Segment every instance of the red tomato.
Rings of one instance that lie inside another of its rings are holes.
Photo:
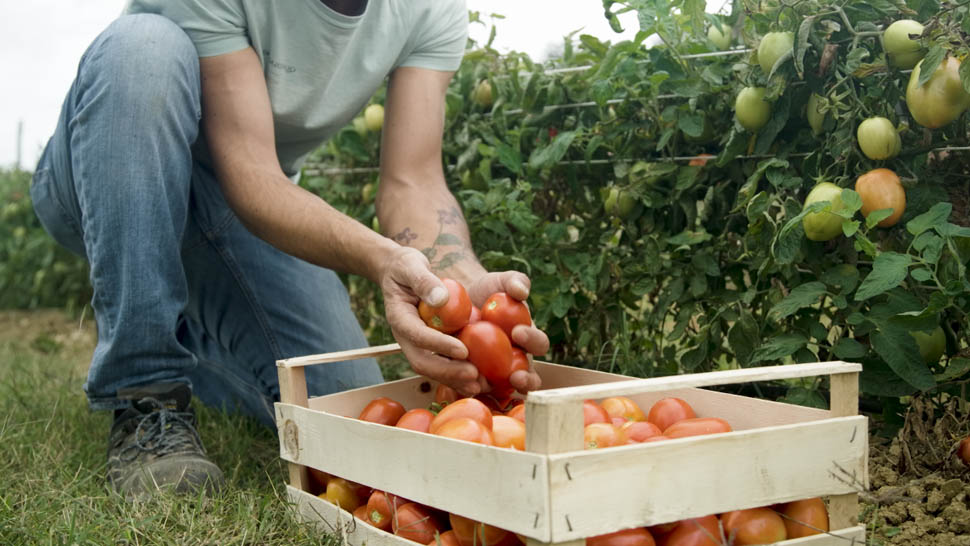
[[[525,424],[525,404],[520,404],[515,406],[506,413],[507,416],[511,417],[520,421]]]
[[[429,433],[436,434],[438,429],[449,421],[459,418],[463,418],[467,417],[480,422],[490,430],[492,426],[492,414],[488,407],[480,401],[474,398],[463,398],[445,406],[435,417],[430,426]]]
[[[621,425],[620,429],[624,433],[628,443],[640,443],[652,437],[662,436],[662,431],[655,425],[647,421],[627,421]]]
[[[655,542],[649,531],[645,528],[641,527],[628,529],[593,537],[589,537],[585,540],[586,546],[655,546]]]
[[[657,436],[654,436],[646,438],[639,443],[646,443],[671,440],[668,437],[661,435]]]
[[[680,521],[664,536],[660,538],[658,542],[660,546],[719,546],[723,545],[717,516],[710,515],[699,518],[694,518]]]
[[[419,314],[428,326],[444,333],[450,334],[456,332],[468,324],[471,313],[471,301],[464,287],[457,281],[447,278],[441,278],[449,293],[449,297],[446,303],[440,307],[432,307],[423,301],[419,303],[418,308]]]
[[[619,418],[629,421],[642,421],[646,419],[646,416],[638,404],[629,398],[621,396],[616,397],[610,397],[603,400],[600,404],[609,415],[613,418]]]
[[[782,515],[788,539],[805,537],[828,532],[829,528],[829,520],[826,506],[822,498],[817,497],[785,503],[779,511]]]
[[[454,514],[449,514],[449,521],[458,541],[461,546],[495,546],[507,536],[508,531]]]
[[[481,309],[482,320],[498,325],[511,340],[512,330],[516,325],[532,326],[532,319],[528,307],[522,302],[513,298],[504,292],[496,292],[489,297]]]
[[[374,491],[370,496],[365,506],[366,510],[366,520],[371,524],[380,529],[385,530],[391,529],[393,516],[398,506],[405,503],[399,502],[396,498],[392,498],[382,491]]]
[[[458,393],[451,387],[442,383],[439,383],[436,388],[434,398],[434,402],[443,405],[456,401],[459,397]]]
[[[369,402],[361,412],[358,419],[371,422],[392,426],[405,414],[405,408],[400,403],[385,397],[380,397]]]
[[[418,408],[407,411],[396,423],[396,427],[428,433],[430,430],[430,426],[435,416],[429,409]]]
[[[584,414],[584,427],[594,423],[612,423],[609,414],[599,404],[592,400],[585,400],[583,408]]]
[[[497,415],[493,417],[493,424],[492,431],[495,446],[520,450],[525,450],[525,439],[526,429],[524,423],[512,417],[504,415]]]
[[[481,320],[481,312],[479,308],[473,305],[471,311],[468,323],[472,323],[477,322]]]
[[[596,449],[622,445],[626,443],[626,439],[624,433],[617,427],[609,423],[592,423],[584,427],[584,443],[585,449]]]
[[[454,419],[444,424],[438,428],[435,434],[446,437],[487,445],[494,445],[494,440],[492,431],[480,422],[467,417]]]
[[[459,332],[458,337],[468,350],[468,356],[467,360],[476,366],[481,374],[494,386],[500,386],[507,385],[509,376],[512,370],[512,346],[508,336],[496,324],[483,320],[468,325]]]
[[[367,514],[367,505],[362,505],[353,511],[353,516],[357,518],[362,520],[367,523],[373,525],[373,523],[368,519]]]
[[[326,492],[321,495],[321,497],[345,510],[352,512],[362,504],[356,493],[356,485],[344,479],[332,477],[328,482]]]
[[[453,530],[449,530],[440,534],[433,540],[426,545],[428,546],[461,546]]]
[[[697,417],[691,406],[685,401],[681,399],[672,397],[662,399],[653,404],[648,413],[646,419],[659,427],[661,431],[665,431],[669,426],[681,420]]]
[[[787,535],[784,522],[779,515],[769,508],[754,508],[725,513],[721,517],[721,521],[726,537],[730,544],[738,546],[769,544],[786,540]]]
[[[671,439],[702,435],[729,432],[733,431],[728,423],[722,419],[711,417],[706,418],[699,418],[687,419],[677,422],[666,429],[663,434],[666,437]]]
[[[965,465],[970,466],[970,435],[961,441],[958,448],[958,456]]]
[[[427,544],[444,531],[443,527],[437,520],[431,510],[424,506],[416,503],[407,503],[397,508],[395,516],[392,520],[392,528],[395,535],[423,544]]]

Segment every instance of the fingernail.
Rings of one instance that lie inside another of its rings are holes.
[[[428,303],[433,306],[439,306],[445,303],[448,296],[447,290],[441,287],[435,287],[431,292],[428,299]]]
[[[522,282],[518,281],[512,281],[512,283],[516,288],[516,289],[522,293],[527,294],[528,294],[528,289]]]

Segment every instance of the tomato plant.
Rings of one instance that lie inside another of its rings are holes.
[[[469,321],[472,310],[472,303],[464,287],[459,282],[449,278],[441,278],[442,282],[448,291],[449,297],[445,304],[439,307],[432,307],[422,300],[418,306],[419,314],[428,326],[444,333],[451,334],[463,328]]]
[[[392,426],[394,426],[406,411],[402,404],[387,397],[380,397],[372,400],[366,405],[359,415],[357,419]]]
[[[898,176],[891,170],[884,168],[879,168],[865,173],[858,178],[855,185],[855,190],[859,195],[862,201],[861,212],[865,217],[869,217],[872,212],[885,209],[892,209],[892,213],[876,224],[881,227],[890,227],[896,224],[902,216],[906,207],[906,194]]]
[[[713,417],[705,417],[703,418],[691,418],[678,421],[668,427],[663,431],[663,435],[670,439],[701,435],[723,433],[732,431],[731,427],[724,419]]]
[[[682,399],[674,397],[669,397],[658,400],[651,406],[646,417],[647,421],[654,424],[663,432],[672,425],[682,420],[695,418],[696,415],[691,405]]]
[[[829,519],[826,505],[821,498],[817,497],[785,503],[778,512],[783,516],[787,539],[799,538],[829,532]]]
[[[869,159],[884,160],[895,156],[901,151],[901,139],[891,121],[883,117],[871,117],[862,121],[857,130],[857,138],[860,148]]]
[[[482,320],[490,322],[500,327],[511,340],[512,330],[517,325],[532,326],[532,319],[528,308],[524,303],[513,298],[504,292],[498,292],[490,296],[483,305],[481,310]]]
[[[459,332],[458,337],[468,350],[467,360],[476,366],[481,374],[494,386],[503,386],[508,384],[508,378],[512,371],[512,347],[510,339],[499,326],[486,320],[482,320],[467,325]]]

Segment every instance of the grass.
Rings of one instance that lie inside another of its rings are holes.
[[[224,470],[228,484],[223,494],[214,498],[167,496],[139,505],[126,502],[107,486],[104,475],[109,414],[89,411],[82,389],[94,333],[57,314],[38,315],[0,311],[0,545],[38,544],[311,544],[332,543],[334,539],[297,519],[285,500],[286,469],[279,458],[276,432],[262,426],[255,420],[228,415],[197,404],[201,435],[211,458]]]

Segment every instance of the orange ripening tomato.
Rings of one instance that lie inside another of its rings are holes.
[[[453,530],[448,530],[438,535],[430,542],[425,546],[461,546]]]
[[[432,307],[423,301],[419,302],[418,309],[419,315],[429,327],[447,334],[451,334],[463,328],[469,321],[472,306],[471,301],[464,287],[457,281],[447,278],[441,278],[449,293],[449,297],[446,303],[440,307]]]
[[[722,546],[722,542],[718,519],[714,514],[699,518],[693,518],[677,522],[675,527],[657,541],[660,546]]]
[[[500,327],[490,322],[483,320],[467,325],[458,334],[458,338],[466,347],[468,351],[467,360],[476,366],[480,373],[494,386],[507,385],[512,369],[512,346],[509,338]]]
[[[829,520],[826,505],[820,497],[794,501],[784,504],[779,511],[782,515],[788,539],[805,537],[828,532],[829,528]]]
[[[594,423],[612,423],[609,415],[604,408],[592,400],[584,400],[583,410],[584,414],[584,427]]]
[[[695,158],[690,160],[688,164],[690,166],[702,166],[706,165],[709,160],[714,158],[715,156],[711,154],[704,153],[698,154]]]
[[[489,297],[481,309],[482,320],[490,322],[500,327],[511,340],[513,328],[518,325],[532,326],[532,319],[528,307],[522,302],[513,298],[504,292],[496,292]]]
[[[647,415],[646,420],[656,425],[663,431],[673,424],[679,421],[696,417],[694,410],[687,402],[679,398],[670,397],[659,400],[652,405]]]
[[[375,490],[370,496],[366,505],[366,509],[367,521],[374,526],[383,530],[387,530],[391,528],[393,516],[397,507],[403,503],[392,497],[389,497],[385,492]]]
[[[369,524],[374,525],[367,516],[367,505],[362,505],[353,511],[353,516]]]
[[[729,432],[733,431],[730,425],[723,419],[712,417],[696,418],[679,421],[666,429],[663,434],[666,437],[671,439],[702,435]]]
[[[449,521],[458,541],[461,546],[494,546],[501,542],[508,535],[508,531],[467,518],[453,514],[449,514]]]
[[[628,421],[644,421],[646,416],[640,407],[634,401],[627,397],[618,396],[604,399],[599,403],[612,418],[621,418]]]
[[[638,527],[592,537],[588,537],[585,541],[586,546],[655,546],[656,543],[653,537],[647,529],[642,527]]]
[[[520,404],[511,408],[506,414],[508,416],[520,421],[525,425],[525,404]]]
[[[771,509],[762,507],[729,512],[721,515],[721,521],[725,535],[730,544],[738,546],[770,544],[786,540],[787,536],[785,525],[781,517]]]
[[[906,194],[899,178],[892,170],[884,168],[877,168],[859,176],[855,184],[855,190],[859,195],[862,201],[861,213],[867,218],[871,212],[883,209],[893,209],[892,214],[876,224],[881,227],[889,227],[895,225],[904,213],[906,206]]]
[[[430,431],[430,426],[435,416],[431,411],[423,408],[417,408],[408,411],[399,419],[395,426],[407,429],[426,433]]]
[[[525,439],[526,429],[524,423],[512,417],[504,415],[497,415],[493,417],[493,425],[492,429],[494,445],[498,447],[509,448],[520,450],[525,450]]]
[[[362,504],[356,493],[356,485],[342,478],[336,478],[332,477],[328,482],[326,491],[320,496],[329,502],[347,511],[352,512]]]
[[[443,405],[453,402],[459,399],[460,397],[455,389],[440,382],[435,389],[434,402]]]
[[[624,434],[628,443],[640,443],[652,437],[661,436],[662,432],[656,425],[647,421],[627,421],[621,425],[620,429]]]
[[[459,418],[467,417],[480,422],[490,430],[492,426],[492,414],[489,408],[482,402],[474,398],[463,398],[445,406],[435,417],[430,426],[429,433],[436,434],[438,429],[449,421]]]
[[[585,449],[596,449],[622,445],[626,443],[626,439],[624,433],[617,427],[609,423],[592,423],[584,427],[584,443]]]
[[[405,408],[399,403],[387,397],[379,397],[370,401],[360,413],[358,419],[365,421],[394,426],[405,412]]]
[[[394,535],[426,545],[445,530],[435,517],[430,509],[417,503],[407,503],[397,508],[395,515],[392,519],[392,527]]]
[[[435,434],[442,436],[465,441],[487,445],[494,445],[494,441],[492,431],[480,422],[467,417],[454,419],[444,424],[438,428]]]

